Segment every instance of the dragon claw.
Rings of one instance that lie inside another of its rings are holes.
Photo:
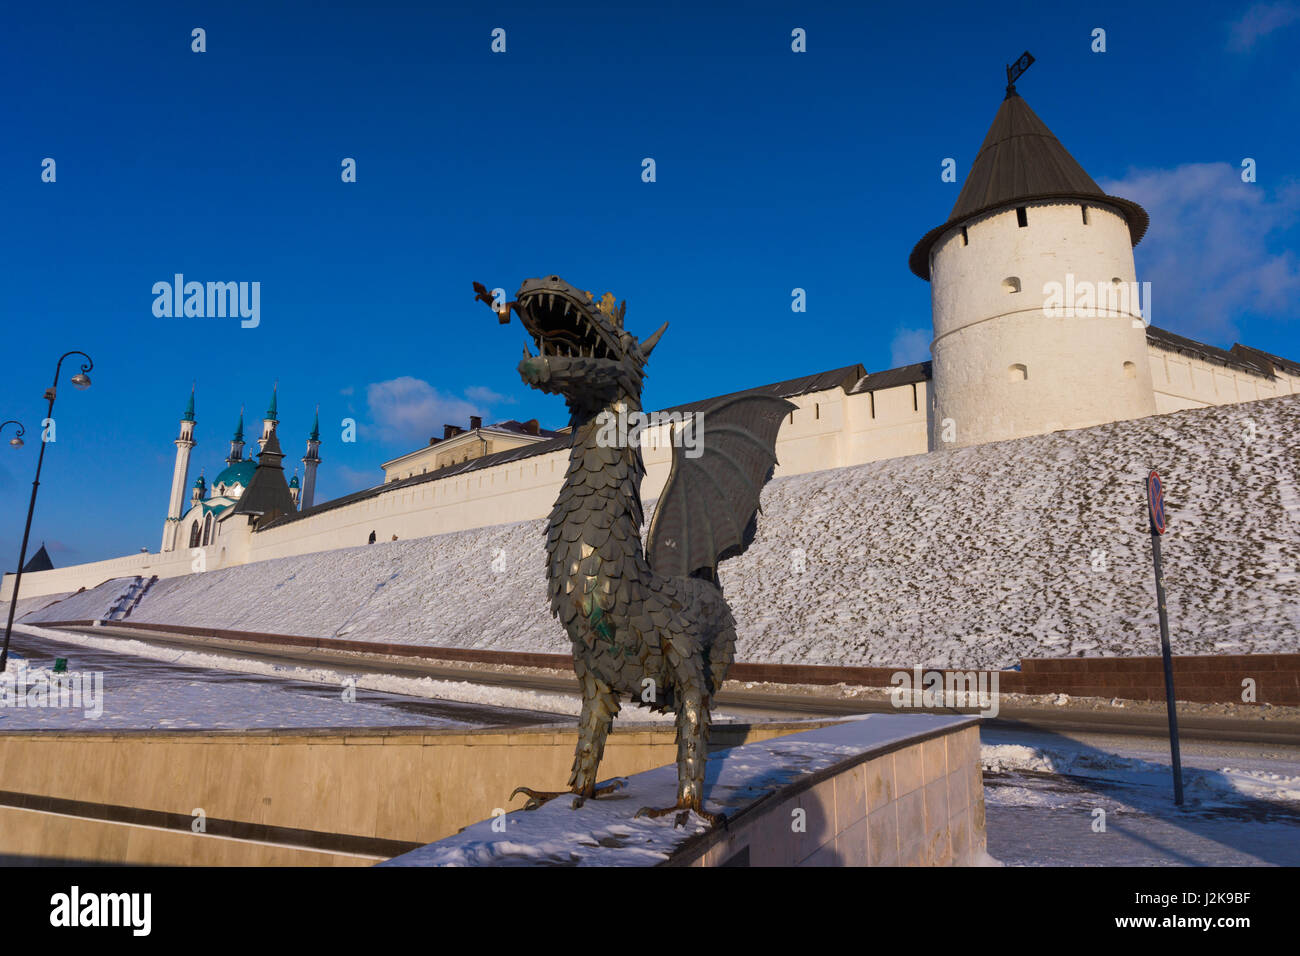
[[[580,793],[576,795],[572,805],[573,810],[581,807],[589,797],[595,799],[621,789],[626,785],[626,781],[622,779],[617,779],[607,784],[594,788],[589,794],[585,793]]]
[[[670,807],[660,808],[642,807],[635,815],[636,819],[643,816],[651,818],[656,818],[676,813],[674,825],[677,829],[684,826],[691,812],[695,813],[711,826],[716,827],[722,826],[726,819],[725,815],[704,810],[698,801],[683,801]]]
[[[526,810],[536,810],[552,799],[562,795],[568,791],[537,791],[527,787],[518,787],[511,793],[509,800],[521,793],[526,794],[529,798],[522,809]]]
[[[528,810],[535,810],[551,800],[569,793],[575,794],[571,809],[579,809],[588,798],[599,798],[621,788],[626,785],[626,781],[622,779],[616,779],[610,783],[584,791],[539,791],[526,787],[518,787],[513,791],[508,799],[512,799],[520,793],[527,795],[529,799],[521,809]]]

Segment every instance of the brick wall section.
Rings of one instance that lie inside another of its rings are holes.
[[[1076,697],[1115,697],[1134,700],[1159,700],[1165,697],[1161,657],[1022,659],[1020,670],[998,671],[1000,692],[1038,694],[1064,693]],[[1184,656],[1173,658],[1175,691],[1178,700],[1217,703],[1242,703],[1243,679],[1255,680],[1256,703],[1300,706],[1300,653],[1294,654]],[[501,664],[570,670],[570,655],[483,650],[349,640],[131,622],[129,629],[293,647],[485,664]],[[752,663],[738,662],[731,668],[728,679],[741,682],[820,684],[844,683],[863,686],[890,687],[892,675],[911,668],[857,667]],[[93,621],[41,622],[44,627],[89,627]]]
[[[1036,694],[1060,692],[1076,696],[1108,696],[1140,700],[1164,699],[1163,662],[1159,656],[1113,658],[1023,659],[1020,674],[1003,672],[1002,690]],[[1242,702],[1243,682],[1247,677],[1255,681],[1256,702],[1283,705],[1300,705],[1300,654],[1264,654],[1260,655],[1212,655],[1173,657],[1174,687],[1179,700],[1210,702]]]
[[[1134,700],[1162,700],[1165,696],[1162,658],[1154,657],[1022,659],[1020,670],[998,671],[1000,692],[1031,694],[1065,693],[1077,697],[1115,697]],[[1268,655],[1216,655],[1173,657],[1175,696],[1184,701],[1242,703],[1243,680],[1250,677],[1255,683],[1255,702],[1300,706],[1300,654],[1272,654]],[[881,687],[891,686],[891,676],[911,668],[853,667],[738,663],[730,670],[729,679],[740,681],[823,684],[842,683]]]

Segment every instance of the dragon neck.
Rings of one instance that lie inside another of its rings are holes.
[[[640,412],[639,402],[625,395],[600,409],[583,413],[575,411],[571,419],[572,437],[569,465],[560,499],[562,503],[569,495],[581,492],[585,498],[583,506],[554,516],[565,526],[598,524],[609,527],[608,521],[628,521],[635,544],[634,557],[644,561],[640,535],[643,519],[640,490],[644,472],[643,460],[638,441],[611,443],[611,421],[617,429],[621,411],[624,422],[633,412]],[[601,476],[594,481],[593,464],[599,468]],[[619,479],[611,483],[606,479],[612,473]]]
[[[569,471],[564,484],[581,482],[585,470],[578,459],[587,460],[589,451],[597,449],[617,460],[610,466],[622,472],[621,464],[627,468],[627,480],[594,491],[607,514],[635,516],[638,533],[641,528],[641,479],[645,476],[646,468],[642,458],[640,441],[633,442],[621,441],[625,433],[616,430],[621,416],[625,422],[631,414],[641,411],[641,402],[624,396],[616,399],[593,414],[572,416],[573,444],[569,452]],[[610,447],[611,432],[620,439],[616,446]]]

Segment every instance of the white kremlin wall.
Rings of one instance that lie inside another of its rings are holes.
[[[403,540],[539,518],[549,514],[567,467],[567,450],[383,491],[368,498],[253,533],[246,550],[236,536],[228,543],[221,538],[202,551],[205,571],[260,561],[365,544],[372,529],[378,541]],[[915,390],[909,385],[882,390],[871,395],[848,395],[838,387],[791,398],[799,409],[783,425],[777,442],[778,477],[926,451],[926,383],[919,383]],[[23,575],[22,598],[90,589],[112,578],[134,576],[166,578],[193,573],[195,559],[188,550],[163,553],[144,553]],[[647,472],[642,488],[643,501],[657,498],[667,478],[672,456],[660,429],[647,430],[643,451]],[[13,576],[6,574],[0,600],[9,600]]]
[[[1166,349],[1152,347],[1148,352],[1157,412],[1162,414],[1183,409],[1236,403],[1300,393],[1300,376],[1291,376],[1279,370],[1273,380],[1237,368],[1229,367]]]

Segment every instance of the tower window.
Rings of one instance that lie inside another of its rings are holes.
[[[1023,364],[1013,364],[1008,369],[1007,373],[1008,381],[1017,382],[1027,380],[1027,367]]]
[[[1137,373],[1136,366],[1133,362],[1129,361],[1123,362],[1123,370],[1125,377],[1131,379],[1136,378]]]
[[[1012,276],[1004,279],[1002,283],[1003,291],[1009,294],[1019,293],[1021,290],[1021,283],[1019,278]]]
[[[1022,228],[1027,227],[1027,212],[1026,207],[1017,207],[1016,211],[1018,226]]]
[[[918,392],[916,383],[912,383],[912,389],[913,405],[914,411],[919,410],[918,401]]]
[[[963,247],[969,244],[967,227],[963,226],[961,229],[961,234],[963,243]]]
[[[1089,225],[1088,209],[1086,204],[1081,205],[1082,221],[1084,225]]]

